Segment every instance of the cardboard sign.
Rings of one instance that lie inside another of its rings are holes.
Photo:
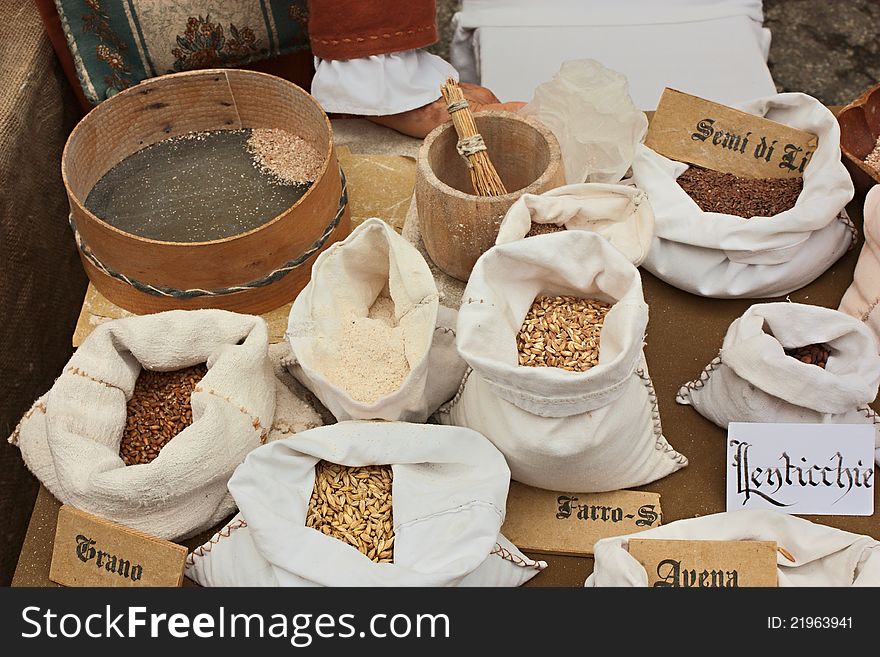
[[[533,488],[517,482],[511,482],[508,498],[506,518],[501,532],[521,549],[535,552],[574,555],[592,555],[595,542],[604,538],[629,534],[653,528],[661,524],[660,496],[656,493],[629,491],[589,494],[550,491]]]
[[[875,429],[872,425],[731,423],[728,430],[727,511],[749,508],[771,509],[790,514],[845,515],[873,515]]]
[[[135,587],[166,586],[174,587],[182,585],[185,560],[188,552],[186,548],[151,536],[64,505],[59,511],[54,547],[49,577],[54,582],[68,586]]]
[[[664,92],[650,125],[645,142],[648,147],[671,159],[749,178],[784,178],[801,176],[818,144],[817,135],[668,88]]]
[[[706,541],[629,539],[628,544],[629,552],[646,570],[648,577],[648,585],[652,587],[713,588],[772,587],[778,586],[777,567],[777,543],[770,541]]]

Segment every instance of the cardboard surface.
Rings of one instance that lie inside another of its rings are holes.
[[[652,587],[727,588],[760,587],[774,587],[778,586],[777,561],[777,543],[770,541],[705,541],[630,539],[628,545],[630,554],[645,567],[648,577],[648,585]]]
[[[719,171],[752,178],[787,178],[801,176],[818,142],[816,135],[668,88],[664,92],[648,130],[645,144],[657,152],[671,159],[693,164]]]
[[[123,587],[180,586],[183,580],[184,563],[188,552],[187,548],[103,519],[64,504],[59,510],[49,577],[51,581],[67,586],[92,587]]]
[[[652,493],[625,490],[590,494],[542,490],[511,481],[507,502],[507,510],[502,533],[521,549],[542,553],[573,555],[592,555],[595,542],[603,538],[625,535],[657,527],[661,524],[660,496]]]

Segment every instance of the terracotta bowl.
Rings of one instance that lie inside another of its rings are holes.
[[[874,185],[880,182],[880,172],[865,163],[864,158],[873,150],[880,135],[880,83],[867,90],[864,94],[841,110],[837,116],[841,129],[841,146],[845,164],[850,172],[858,193],[863,195]]]

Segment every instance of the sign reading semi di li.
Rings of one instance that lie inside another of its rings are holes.
[[[874,453],[875,431],[872,425],[792,424],[731,423],[728,430],[727,469],[727,511],[749,508],[770,509],[790,514],[869,516],[873,514],[874,486]]]
[[[645,143],[648,147],[669,158],[722,172],[750,178],[784,178],[802,176],[818,144],[817,135],[761,117],[667,88],[663,94],[650,124]]]
[[[137,587],[151,586],[181,586],[187,549],[182,546],[150,536],[65,505],[59,511],[52,559],[49,576],[52,581],[67,586]]]
[[[695,540],[629,539],[628,551],[646,570],[649,586],[661,588],[719,588],[774,587],[778,585],[777,562],[777,543],[770,541],[717,541]]]
[[[660,495],[655,493],[622,490],[606,493],[585,494],[568,492],[557,492],[533,488],[517,482],[511,482],[508,496],[507,511],[502,533],[521,549],[544,553],[576,555],[592,555],[595,542],[604,538],[629,534],[653,528],[661,524]]]

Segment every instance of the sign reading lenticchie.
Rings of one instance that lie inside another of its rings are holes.
[[[727,467],[727,511],[749,508],[770,509],[789,514],[871,516],[874,508],[874,453],[875,431],[871,425],[730,423],[728,430]]]
[[[520,549],[543,553],[578,555],[592,555],[595,542],[604,538],[629,534],[653,528],[661,524],[660,495],[655,493],[623,490],[605,493],[586,494],[543,490],[512,481],[509,490],[506,516],[501,532]]]
[[[777,543],[770,541],[719,541],[697,540],[629,539],[628,544],[629,553],[645,568],[648,578],[648,586],[660,588],[721,588],[774,587],[778,585],[777,561]]]
[[[754,178],[785,178],[802,176],[818,144],[817,135],[668,88],[664,92],[649,126],[645,144],[656,152],[672,159],[739,176]]]
[[[184,566],[188,551],[185,547],[153,537],[84,512],[65,504],[59,511],[49,579],[65,586],[137,587],[152,586],[178,586],[182,584]]]

